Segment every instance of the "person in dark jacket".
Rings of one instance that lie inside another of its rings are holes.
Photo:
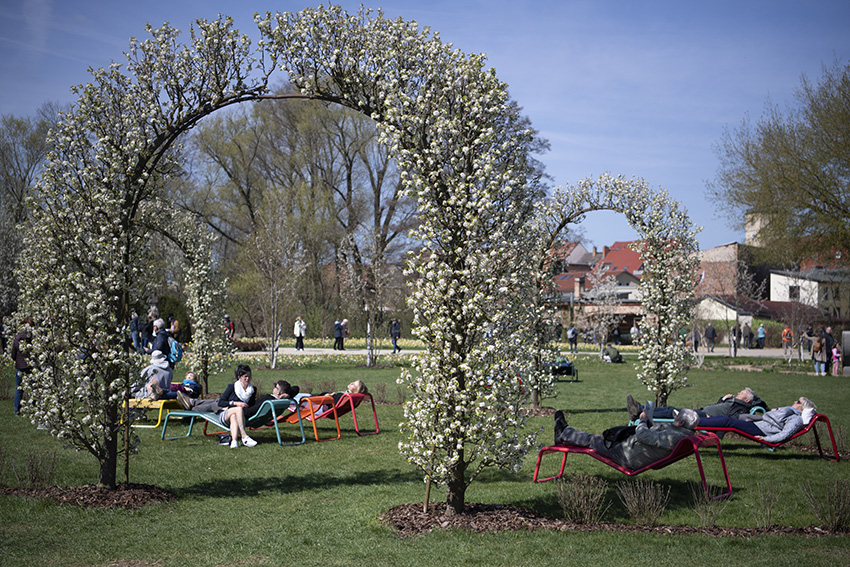
[[[836,342],[834,338],[832,333],[833,331],[831,325],[825,329],[824,340],[825,351],[827,355],[827,361],[831,353]],[[830,365],[826,363],[824,375],[830,374],[831,370]]]
[[[143,354],[148,352],[148,347],[154,334],[153,327],[154,318],[149,315],[144,323],[140,323],[140,348],[139,352]]]
[[[751,388],[745,388],[734,395],[727,394],[720,398],[716,403],[704,406],[696,410],[699,417],[722,416],[736,419],[745,414],[749,415],[753,408],[759,407],[766,411],[771,409]],[[627,395],[627,408],[630,420],[635,421],[641,412],[644,411],[644,407],[637,403],[631,395]],[[681,409],[671,406],[653,408],[652,419],[672,419],[674,411]]]
[[[148,355],[155,351],[159,351],[163,353],[169,353],[170,349],[168,339],[168,333],[166,329],[166,325],[164,320],[160,318],[155,320],[153,323],[153,333],[151,346],[147,351]]]
[[[559,444],[591,448],[622,466],[634,470],[647,466],[669,455],[681,439],[693,434],[699,418],[693,410],[685,409],[677,412],[673,423],[652,423],[643,412],[640,416],[640,422],[636,425],[634,433],[626,438],[610,444],[606,443],[602,434],[591,434],[569,427],[562,411],[555,412],[555,443]]]
[[[23,329],[15,336],[12,347],[11,356],[14,362],[15,371],[16,387],[14,398],[14,414],[19,416],[21,407],[23,394],[22,385],[25,376],[29,374],[32,370],[28,359],[32,337],[31,327],[34,321],[29,317],[27,317],[22,320]]]
[[[401,322],[396,318],[392,318],[390,325],[390,332],[391,340],[393,347],[393,354],[402,350],[398,343],[401,336]]]

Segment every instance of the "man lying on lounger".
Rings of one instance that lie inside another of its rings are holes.
[[[591,448],[622,466],[634,470],[640,469],[669,455],[681,439],[693,434],[699,418],[694,410],[685,409],[675,412],[674,422],[652,424],[644,413],[639,414],[640,421],[634,428],[634,433],[622,439],[606,440],[604,435],[588,433],[569,427],[562,411],[555,412],[555,443],[559,444]],[[619,428],[618,431],[631,432],[629,428]]]
[[[802,429],[810,422],[816,411],[816,405],[806,397],[801,397],[790,406],[781,407],[766,413],[762,416],[749,416],[748,420],[735,419],[722,416],[700,418],[698,427],[728,427],[747,434],[761,441],[772,443],[780,443],[786,440]]]
[[[770,409],[764,401],[749,388],[745,388],[735,395],[727,394],[720,398],[716,403],[695,410],[700,418],[711,416],[721,416],[736,418],[749,413],[754,407],[760,407],[766,411]],[[631,395],[627,395],[627,408],[630,420],[635,421],[644,409]],[[654,408],[651,419],[673,419],[673,412],[681,409],[670,406]]]

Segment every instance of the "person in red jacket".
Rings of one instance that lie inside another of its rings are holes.
[[[786,325],[782,332],[781,337],[783,348],[784,355],[787,356],[794,353],[793,352],[792,346],[793,342],[793,335],[792,331],[790,327]]]

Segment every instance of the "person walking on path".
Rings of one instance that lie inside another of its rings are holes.
[[[828,326],[825,331],[824,338],[824,346],[828,358],[832,351],[833,347],[836,343],[832,333],[832,327]],[[827,363],[826,369],[827,373],[832,369]],[[826,359],[829,360],[829,358]]]
[[[577,348],[578,332],[573,323],[571,323],[568,329],[566,334],[569,344],[570,353],[577,354],[578,352]]]
[[[760,324],[757,331],[757,340],[758,348],[763,350],[765,347],[766,334],[766,330],[763,324]]]
[[[401,351],[401,347],[397,345],[401,335],[401,322],[396,318],[392,318],[390,325],[390,334],[393,347],[393,354]]]
[[[781,336],[783,347],[783,353],[786,357],[793,353],[792,343],[793,341],[793,334],[791,329],[787,324],[783,330]]]
[[[715,343],[717,336],[716,330],[711,322],[709,322],[705,330],[704,335],[706,342],[706,347],[709,352],[714,352]]]
[[[825,341],[822,336],[818,336],[815,340],[812,346],[812,359],[814,363],[814,368],[816,376],[826,375],[827,351],[825,345]]]
[[[304,351],[304,339],[306,331],[306,323],[303,321],[301,316],[298,316],[294,324],[293,333],[295,337],[295,347],[296,351]]]

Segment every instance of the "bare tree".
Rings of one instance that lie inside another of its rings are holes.
[[[614,275],[598,262],[587,276],[590,286],[583,296],[580,324],[591,332],[598,345],[600,358],[601,357],[608,335],[613,327],[623,321],[623,316],[619,311],[622,304],[622,300],[619,293],[619,286]]]

